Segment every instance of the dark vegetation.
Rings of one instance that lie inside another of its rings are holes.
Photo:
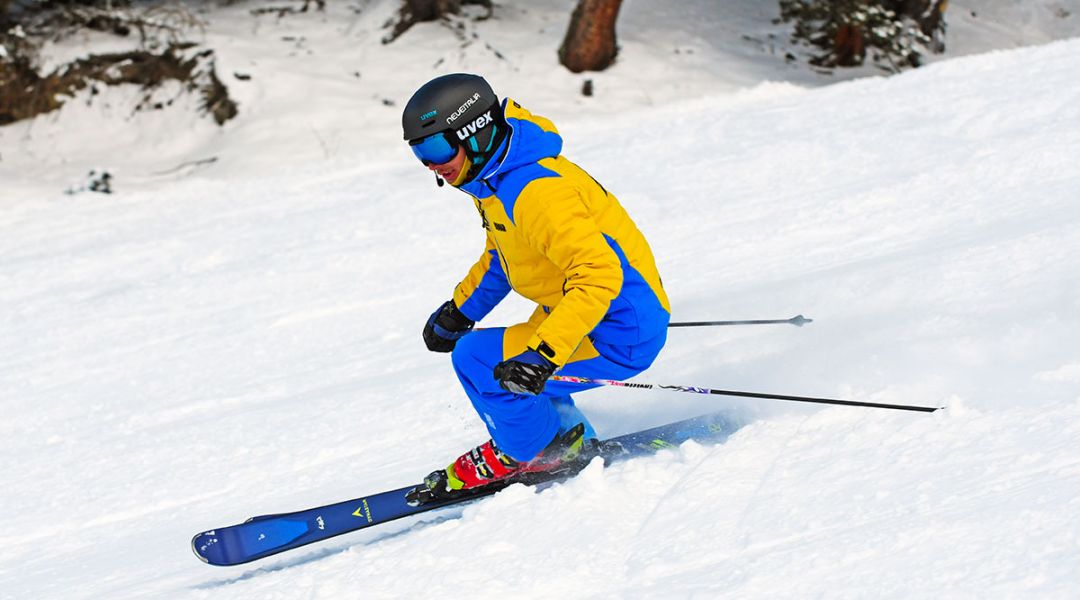
[[[57,110],[81,90],[90,89],[92,97],[104,86],[135,84],[144,92],[142,101],[132,108],[136,111],[160,109],[174,100],[155,100],[153,92],[169,81],[177,81],[185,92],[198,95],[200,110],[220,125],[237,115],[239,110],[215,71],[213,50],[199,48],[196,43],[187,40],[188,33],[201,29],[201,21],[183,5],[151,4],[137,7],[131,0],[40,0],[23,2],[0,0],[0,125]],[[85,29],[133,39],[137,49],[125,52],[91,55],[68,62],[44,73],[40,66],[39,50],[46,42],[63,40]]]
[[[781,15],[779,21],[795,23],[791,39],[797,43],[804,43],[820,51],[810,61],[812,65],[828,68],[861,66],[868,60],[877,67],[890,72],[898,72],[905,68],[920,66],[925,52],[939,53],[944,51],[945,15],[948,0],[780,0]]]

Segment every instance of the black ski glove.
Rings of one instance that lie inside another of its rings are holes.
[[[528,350],[523,353],[500,363],[493,370],[494,378],[498,380],[501,387],[506,390],[516,394],[539,395],[543,390],[547,380],[556,370],[557,366],[535,350]]]
[[[453,351],[457,340],[472,330],[474,322],[462,313],[456,306],[453,301],[449,300],[440,306],[429,318],[423,330],[423,338],[429,351],[446,353]]]

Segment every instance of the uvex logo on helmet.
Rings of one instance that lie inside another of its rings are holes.
[[[490,110],[472,122],[467,124],[462,128],[456,131],[458,138],[463,141],[467,139],[478,131],[494,121]]]
[[[472,97],[467,100],[455,111],[446,118],[446,121],[448,125],[453,123],[457,118],[463,114],[474,104],[481,99],[480,93],[474,93]]]

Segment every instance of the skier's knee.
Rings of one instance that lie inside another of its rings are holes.
[[[479,336],[474,333],[460,337],[452,352],[451,358],[454,368],[460,372],[466,372],[471,371],[480,360],[480,353],[482,349],[481,339],[484,336]]]

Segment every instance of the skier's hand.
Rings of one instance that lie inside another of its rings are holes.
[[[443,304],[429,317],[423,330],[423,338],[427,347],[430,351],[447,353],[453,351],[457,340],[472,330],[474,322],[463,314],[456,306],[453,301],[449,300]]]
[[[502,388],[516,394],[539,395],[543,390],[547,380],[556,370],[556,365],[534,350],[528,350],[523,353],[500,363],[495,367],[493,373]]]

